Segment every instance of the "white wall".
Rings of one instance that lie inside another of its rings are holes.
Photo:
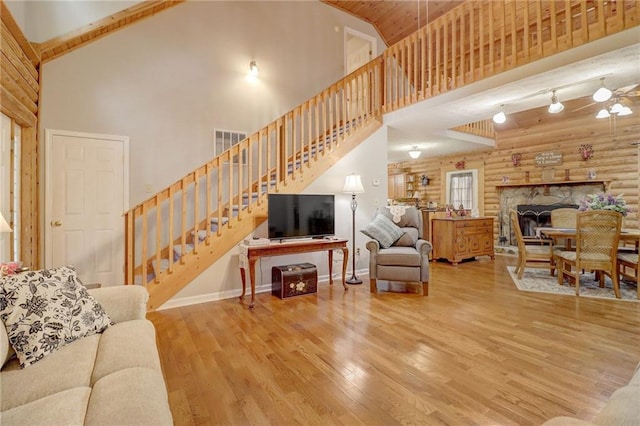
[[[348,246],[351,256],[352,246],[352,215],[350,207],[351,195],[342,193],[345,177],[354,172],[361,175],[365,193],[357,195],[358,207],[356,214],[356,248],[360,248],[360,257],[356,259],[356,270],[359,277],[368,276],[369,253],[365,246],[369,239],[359,231],[376,215],[377,205],[384,206],[387,195],[387,127],[383,126],[311,184],[303,193],[335,194],[335,214],[336,236],[350,240]],[[239,252],[237,246],[199,276],[162,307],[162,309],[238,296],[242,287],[238,260]],[[328,276],[328,256],[326,251],[301,255],[280,256],[262,259],[256,263],[256,286],[259,291],[270,291],[271,275],[271,266],[305,262],[314,263],[318,269],[318,276],[326,280]],[[343,291],[341,283],[342,253],[336,249],[333,264],[334,284],[337,291]],[[256,231],[256,235],[267,235],[266,224],[262,224]],[[352,262],[349,258],[347,279],[351,276]],[[250,287],[247,281],[247,304],[250,296]],[[363,291],[369,291],[369,287],[365,280]],[[374,186],[374,180],[378,180],[380,185]],[[319,285],[329,285],[325,282]]]
[[[27,39],[33,42],[40,43],[61,35],[68,33],[81,27],[139,3],[139,1],[98,1],[68,0],[62,1],[58,0],[38,1],[31,0],[27,1],[5,0],[12,14],[21,28]]]
[[[41,139],[45,128],[130,136],[131,146],[131,205],[135,205],[202,164],[213,155],[213,128],[254,132],[335,82],[344,75],[343,40],[342,27],[347,26],[377,37],[372,27],[332,7],[316,2],[185,2],[43,65],[40,122]],[[260,78],[252,84],[246,78],[250,60],[256,60],[260,69]]]

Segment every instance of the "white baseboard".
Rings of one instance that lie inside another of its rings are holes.
[[[163,310],[187,306],[221,300],[235,298],[239,298],[242,292],[242,289],[233,289],[235,290],[230,290],[208,293],[200,295],[177,298],[173,298],[162,305],[157,309],[158,311]],[[271,292],[271,283],[267,283],[256,287],[256,294]],[[329,274],[318,277],[318,283],[328,283]],[[250,284],[247,282],[247,294],[245,294],[245,298],[247,305],[250,298]],[[358,276],[368,276],[368,269],[360,271],[356,271]],[[340,273],[334,275],[334,284],[340,283]],[[349,278],[349,273],[347,273],[347,278]]]

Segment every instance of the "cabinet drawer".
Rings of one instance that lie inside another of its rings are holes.
[[[491,230],[486,228],[468,228],[466,229],[457,229],[456,231],[456,235],[458,236],[467,235],[471,235],[484,234],[491,233]]]
[[[492,219],[480,219],[478,220],[462,220],[456,223],[456,228],[460,229],[461,228],[466,228],[485,227],[492,228],[493,224]]]

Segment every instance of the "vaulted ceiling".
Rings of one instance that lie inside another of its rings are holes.
[[[465,2],[460,0],[444,0],[430,1],[426,0],[404,1],[355,1],[333,0],[321,0],[322,2],[340,9],[369,23],[376,29],[387,45],[391,46],[414,32],[423,26]]]

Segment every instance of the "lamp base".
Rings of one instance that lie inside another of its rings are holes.
[[[358,285],[363,283],[363,281],[354,275],[351,275],[353,276],[345,280],[346,284],[354,285]]]

